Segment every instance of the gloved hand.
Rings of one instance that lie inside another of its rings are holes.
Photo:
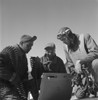
[[[43,63],[45,67],[44,67],[46,71],[51,71],[51,70],[50,66],[52,62],[51,61],[47,61]]]
[[[79,87],[76,92],[75,94],[78,99],[82,99],[87,97],[86,94],[87,96],[86,92],[86,90],[87,92],[86,87]]]
[[[81,60],[77,60],[76,64],[75,65],[75,70],[78,74],[82,72],[80,61]]]
[[[30,59],[32,63],[37,63],[35,62],[39,63],[40,62],[40,58],[38,56],[36,57],[31,57]]]
[[[46,61],[42,64],[47,65],[51,63],[51,61]]]

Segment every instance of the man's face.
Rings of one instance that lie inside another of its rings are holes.
[[[68,29],[64,31],[62,30],[61,29],[58,33],[60,34],[56,36],[59,38],[57,39],[59,39],[64,43],[67,45],[70,45],[70,39],[69,34],[73,32],[70,31],[70,29]]]
[[[67,45],[71,44],[70,43],[70,41],[68,37],[64,36],[62,36],[60,40]]]
[[[33,42],[24,42],[22,46],[23,46],[23,51],[24,49],[25,53],[28,53],[31,49],[33,45]]]
[[[45,54],[49,56],[49,57],[53,57],[55,54],[55,49],[52,49],[50,48],[45,50]]]

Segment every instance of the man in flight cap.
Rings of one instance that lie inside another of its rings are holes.
[[[47,43],[44,49],[45,49],[45,53],[44,56],[41,57],[41,63],[43,64],[44,72],[48,72],[59,73],[65,73],[66,72],[63,60],[59,57],[56,55],[55,51],[56,47],[54,43],[52,42],[48,43]]]
[[[91,36],[90,34],[81,34],[73,33],[71,29],[68,27],[62,27],[59,31],[57,36],[57,40],[58,39],[64,43],[64,49],[66,57],[66,68],[68,73],[72,73],[74,69],[78,75],[79,74],[83,73],[83,68],[88,69],[88,70],[92,75],[94,79],[94,81],[96,85],[96,91],[98,91],[97,88],[98,90],[98,46],[95,41]],[[82,93],[87,93],[83,91],[84,92],[80,92],[78,96],[77,94],[77,97],[82,98],[83,96],[83,95],[81,96]]]
[[[38,37],[34,36],[33,37],[29,35],[23,35],[20,39],[20,40],[19,44],[17,44],[13,46],[8,46],[3,49],[0,53],[0,100],[4,100],[6,98],[7,100],[7,98],[11,100],[15,99],[16,100],[27,100],[28,92],[26,89],[25,85],[24,84],[27,80],[28,82],[28,66],[26,54],[31,50],[31,46],[32,47],[34,42],[37,38]]]

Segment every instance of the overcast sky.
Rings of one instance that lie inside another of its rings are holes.
[[[17,43],[19,43],[19,38],[20,40],[21,35],[26,34],[32,35],[30,36],[36,35],[38,38],[35,42],[33,47],[29,54],[29,56],[40,56],[44,55],[44,47],[46,43],[50,42],[54,42],[56,45],[56,52],[58,56],[65,60],[65,57],[63,49],[63,45],[61,41],[57,40],[57,38],[56,36],[58,32],[61,27],[66,26],[72,29],[73,32],[81,34],[82,33],[90,33],[97,43],[98,45],[98,0],[0,0],[0,47],[1,49],[8,45],[13,45]]]

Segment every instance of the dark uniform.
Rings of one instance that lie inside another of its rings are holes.
[[[23,85],[25,81],[26,81],[28,77],[28,72],[27,74],[28,69],[27,64],[27,60],[25,52],[18,46],[20,45],[17,45],[13,46],[9,46],[2,50],[2,52],[0,54],[0,100],[3,100],[5,97],[6,99],[9,98],[11,99],[9,100],[26,100],[27,93],[26,92],[28,91],[25,91],[24,85]]]
[[[55,55],[53,55],[55,56],[51,58],[53,59],[49,59],[47,55],[46,54],[42,57],[41,58],[41,62],[43,65],[43,72],[47,72],[56,73],[65,73],[66,72],[64,63],[63,63],[62,59]]]

